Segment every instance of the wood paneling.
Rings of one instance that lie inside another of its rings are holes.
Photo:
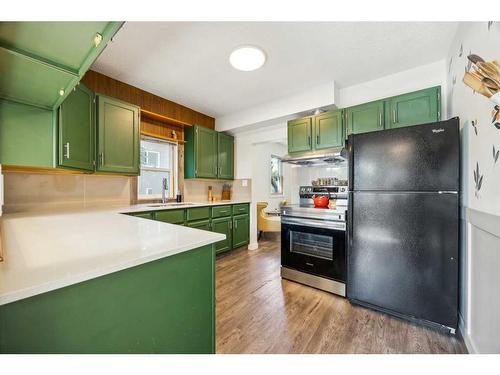
[[[82,79],[82,82],[91,89],[98,93],[110,96],[139,106],[143,109],[161,115],[183,122],[190,124],[197,124],[214,130],[215,124],[215,119],[211,117],[191,109],[182,105],[163,98],[138,88],[99,73],[89,70]]]
[[[259,249],[254,251],[241,248],[217,258],[216,267],[216,279],[217,353],[394,353],[467,353],[462,339],[458,336],[453,336],[375,311],[351,304],[347,299],[297,283],[280,279],[280,245],[279,237],[274,240],[259,241]]]

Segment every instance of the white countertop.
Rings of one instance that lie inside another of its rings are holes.
[[[108,209],[77,210],[55,213],[37,213],[7,214],[2,217],[2,223],[4,247],[4,262],[0,262],[0,305],[5,304],[135,266],[223,240],[226,235],[120,214],[128,212],[138,212],[229,204],[248,203],[248,201],[221,201],[212,203],[197,203],[192,205],[157,207],[146,204]]]

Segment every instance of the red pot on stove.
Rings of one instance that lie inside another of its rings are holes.
[[[314,207],[317,208],[328,208],[329,204],[329,196],[324,195],[316,196],[318,195],[313,195],[312,198],[314,203]]]

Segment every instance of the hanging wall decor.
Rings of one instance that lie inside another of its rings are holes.
[[[500,60],[496,60],[488,62],[476,54],[471,54],[467,57],[471,64],[471,68],[465,72],[463,79],[464,83],[478,93],[488,98],[497,104],[500,104]]]
[[[496,128],[500,130],[500,107],[499,105],[495,105],[492,111],[492,123]]]
[[[479,192],[482,186],[483,178],[484,176],[480,174],[479,165],[477,161],[476,165],[476,169],[473,172],[474,181],[475,185],[475,195],[478,199],[479,197]]]
[[[500,154],[500,150],[497,150],[493,144],[493,158],[494,164],[496,164],[498,160]]]

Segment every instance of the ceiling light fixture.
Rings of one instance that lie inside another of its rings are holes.
[[[251,46],[243,46],[239,47],[232,52],[229,58],[230,64],[236,69],[242,71],[252,71],[258,69],[263,66],[266,60],[266,56],[263,50],[257,47]]]

